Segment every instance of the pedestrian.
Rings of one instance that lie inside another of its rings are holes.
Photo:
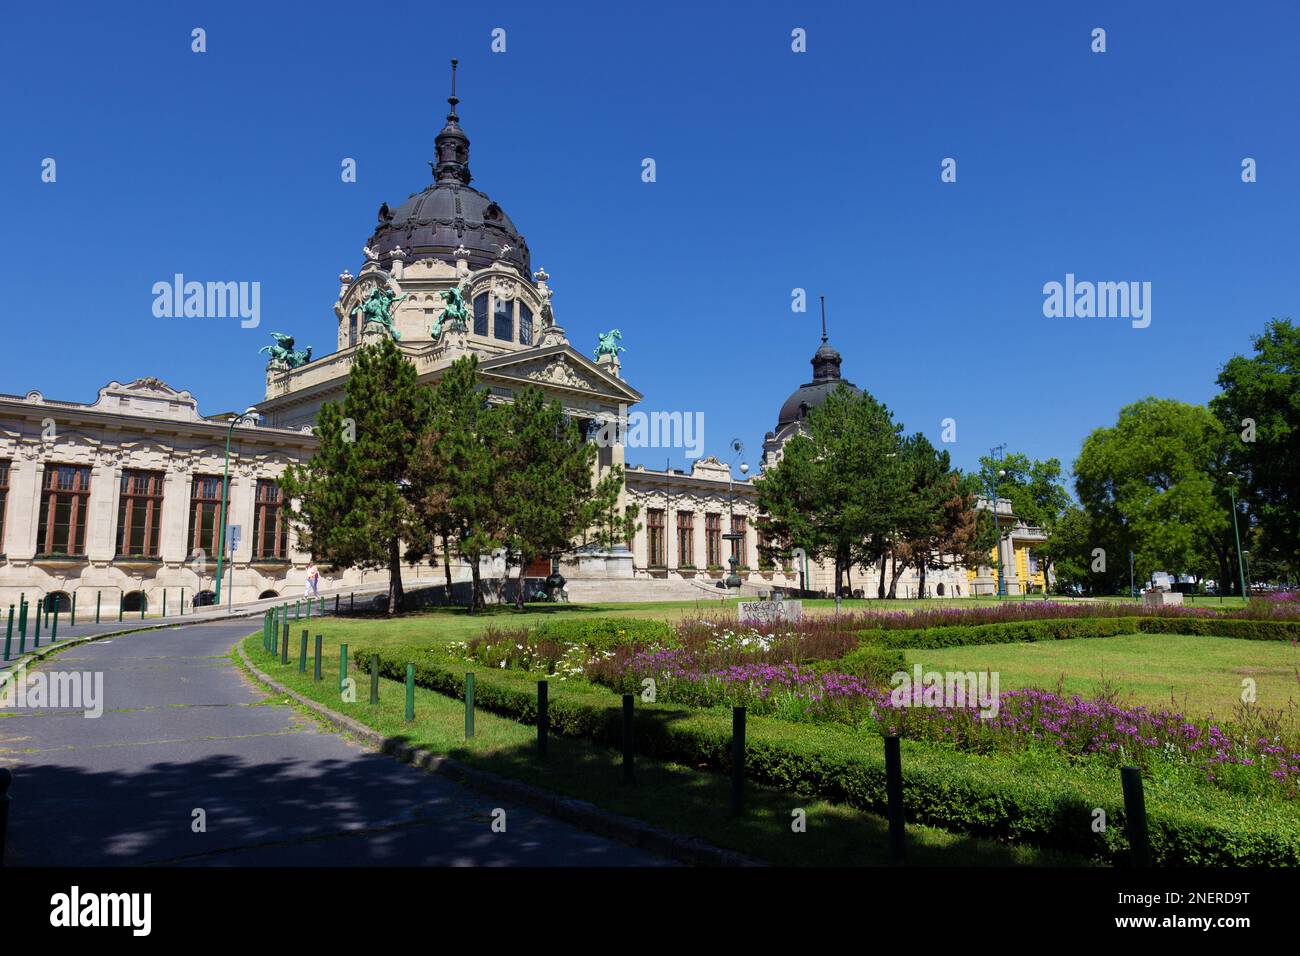
[[[314,562],[312,560],[307,567],[304,594],[304,598],[314,597],[318,594],[319,572]]]

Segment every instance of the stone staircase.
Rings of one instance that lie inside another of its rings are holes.
[[[717,603],[736,596],[736,591],[718,588],[709,582],[690,580],[670,580],[650,578],[629,579],[569,579],[565,587],[571,603],[689,601]],[[746,598],[758,598],[761,589],[752,585],[743,585],[739,595]]]

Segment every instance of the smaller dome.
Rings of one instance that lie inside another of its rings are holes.
[[[860,389],[851,383],[842,379],[840,369],[842,357],[824,336],[821,344],[810,361],[814,372],[813,380],[801,386],[785,401],[780,410],[776,431],[780,433],[784,428],[795,422],[804,420],[811,409],[823,403],[828,395],[842,384],[860,394]]]

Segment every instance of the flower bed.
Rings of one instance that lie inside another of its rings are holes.
[[[1122,862],[1127,854],[1118,772],[1094,760],[1067,762],[1040,748],[975,754],[925,739],[903,739],[903,795],[907,818],[953,829],[1078,853],[1103,861]],[[1147,810],[1154,863],[1173,866],[1300,865],[1300,821],[1288,803],[1260,795],[1238,795],[1157,774],[1147,778]],[[883,755],[878,735],[832,722],[796,724],[757,716],[748,725],[746,771],[752,779],[879,813],[886,807]],[[730,767],[730,714],[663,703],[637,705],[634,740],[638,752],[726,772]],[[616,747],[620,738],[621,706],[608,692],[579,682],[551,695],[549,715],[552,732]],[[408,661],[414,662],[417,684],[454,697],[462,696],[463,672],[437,650],[413,647],[380,650],[382,674],[403,681]],[[529,724],[536,721],[536,693],[531,675],[500,669],[478,675],[475,705]],[[1095,808],[1103,808],[1111,825],[1099,834],[1093,828]],[[357,648],[363,659],[370,650]]]

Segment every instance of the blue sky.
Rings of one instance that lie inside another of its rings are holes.
[[[751,466],[785,396],[807,379],[819,335],[816,295],[827,296],[831,341],[844,353],[844,376],[885,401],[907,428],[939,440],[943,418],[957,419],[954,461],[968,468],[993,445],[1071,463],[1088,431],[1113,422],[1120,407],[1149,394],[1202,403],[1213,395],[1216,371],[1274,316],[1296,316],[1300,149],[1295,123],[1300,15],[1293,3],[1046,3],[526,4],[256,4],[17,4],[0,36],[5,134],[0,142],[0,276],[12,291],[0,356],[0,391],[89,402],[102,383],[152,374],[195,393],[208,414],[260,399],[269,331],[287,331],[320,354],[333,350],[338,272],[358,269],[381,200],[394,205],[429,183],[433,138],[445,115],[449,57],[460,57],[460,114],[470,139],[474,183],[506,208],[551,276],[557,318],[584,352],[611,326],[624,331],[624,377],[646,394],[645,408],[704,412],[706,451],[724,456],[731,437],[741,437]],[[197,280],[260,281],[262,326],[244,330],[235,319],[155,318],[151,286],[179,272]],[[1042,285],[1069,273],[1086,280],[1151,282],[1151,327],[1135,330],[1126,319],[1044,318]],[[631,462],[685,464],[680,452],[630,450]],[[1242,158],[1256,158],[1259,182],[1241,183]],[[206,29],[208,53],[191,53],[190,30]],[[342,158],[357,159],[358,183],[340,181]],[[939,182],[943,158],[957,159],[957,183]],[[1090,52],[1092,28],[1107,29],[1107,53]],[[791,313],[793,288],[807,289],[809,312]],[[43,158],[57,159],[57,183],[40,182]],[[791,52],[793,28],[807,30],[807,53]],[[642,158],[656,159],[657,182],[641,182]],[[506,30],[506,53],[491,53],[491,30]]]

